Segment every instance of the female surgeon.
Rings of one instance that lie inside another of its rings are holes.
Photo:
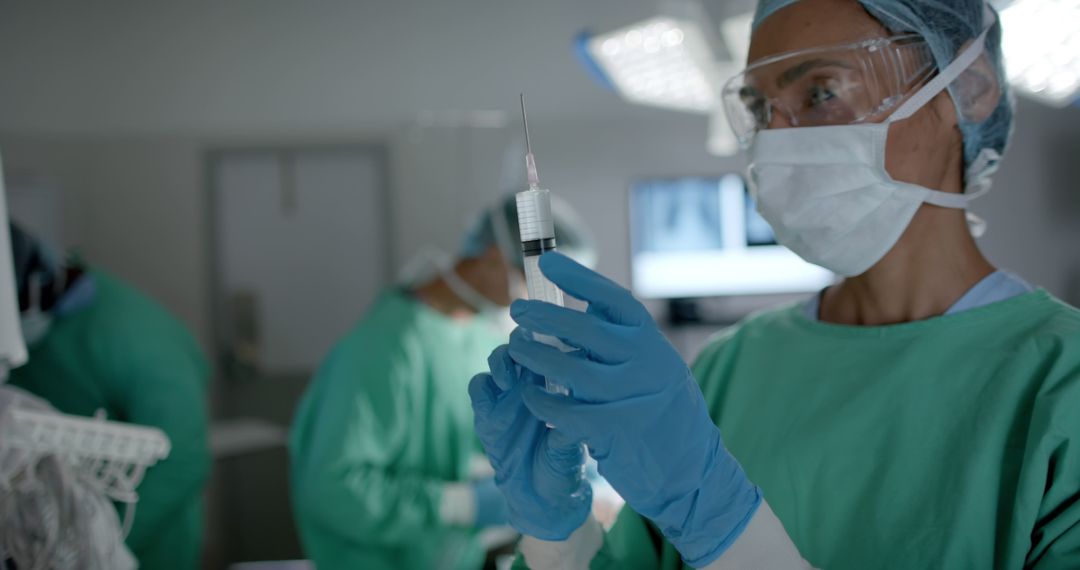
[[[542,257],[541,270],[567,293],[588,303],[586,313],[520,300],[511,309],[520,327],[489,359],[491,373],[476,376],[470,385],[477,427],[522,540],[523,562],[534,568],[900,568],[1080,568],[1080,312],[990,264],[977,248],[965,207],[986,189],[1011,132],[1012,104],[1002,73],[1000,24],[982,0],[761,0],[756,14],[748,67],[723,90],[729,118],[750,151],[750,173],[758,206],[781,242],[806,259],[846,277],[809,301],[758,314],[717,337],[689,371],[645,310],[625,289],[555,253]],[[589,516],[590,493],[581,478],[582,443],[629,506],[607,534]],[[535,341],[531,333],[554,335],[580,350],[564,353]],[[544,392],[541,376],[570,387],[569,396]]]

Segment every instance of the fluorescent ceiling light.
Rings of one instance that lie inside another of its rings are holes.
[[[696,2],[662,3],[661,15],[603,34],[583,33],[576,41],[576,46],[584,61],[587,71],[605,85],[610,87],[631,103],[704,114],[710,116],[707,148],[713,155],[728,156],[738,153],[738,145],[719,102],[719,93],[724,83],[744,67],[750,40],[752,12],[726,19],[720,26],[720,37],[712,33],[708,17]],[[722,40],[731,60],[718,61],[714,49]]]
[[[1080,97],[1080,0],[1018,0],[1002,10],[1003,50],[1009,82],[1020,92],[1055,106],[1064,106]]]
[[[718,86],[714,71],[714,56],[701,23],[664,16],[659,16],[614,31],[589,37],[586,46],[588,53],[623,98],[634,103],[692,112],[709,113],[718,105]]]

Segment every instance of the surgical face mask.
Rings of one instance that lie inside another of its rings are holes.
[[[492,301],[478,291],[458,275],[454,268],[453,259],[448,255],[432,247],[425,247],[406,264],[398,276],[399,283],[406,286],[414,286],[433,276],[430,267],[441,278],[455,295],[475,310],[480,318],[489,322],[499,331],[509,333],[513,328],[508,307],[503,307]]]
[[[499,305],[487,298],[461,278],[451,266],[443,270],[441,274],[445,283],[456,295],[478,311],[477,318],[487,322],[493,327],[498,334],[504,334],[508,336],[516,326],[510,315],[509,307]],[[508,279],[512,279],[512,272]]]
[[[961,209],[989,188],[982,176],[962,194],[948,193],[894,180],[885,170],[885,151],[890,124],[910,117],[943,90],[978,58],[984,47],[988,25],[983,33],[948,66],[913,95],[882,123],[874,123],[765,130],[756,133],[751,148],[750,176],[753,195],[759,211],[772,227],[779,242],[810,262],[845,276],[859,275],[877,263],[897,242],[922,204]],[[986,163],[972,165],[969,171],[986,171]],[[998,157],[984,155],[981,160],[992,160]]]

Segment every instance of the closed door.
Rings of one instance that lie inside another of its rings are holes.
[[[336,341],[351,328],[389,280],[388,267],[387,213],[383,153],[376,147],[220,152],[210,158],[215,209],[216,301],[219,347],[230,360],[265,375],[307,374],[314,370]]]

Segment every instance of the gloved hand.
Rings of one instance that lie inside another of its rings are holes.
[[[551,394],[535,384],[524,385],[523,400],[534,414],[574,440],[584,440],[603,475],[636,512],[654,521],[691,567],[703,567],[720,556],[742,532],[761,502],[760,490],[748,480],[739,463],[724,449],[718,429],[709,416],[703,396],[684,361],[661,333],[646,309],[625,289],[564,256],[548,252],[540,260],[541,271],[564,292],[589,304],[585,313],[537,301],[516,301],[510,309],[513,319],[530,332],[554,336],[581,350],[563,352],[535,341],[530,334],[511,335],[510,354],[515,362],[570,389],[570,396]]]
[[[584,477],[584,452],[580,440],[568,438],[565,433],[549,429],[526,408],[522,400],[522,391],[526,386],[544,381],[531,373],[518,367],[509,357],[506,345],[496,348],[488,360],[491,373],[478,374],[470,382],[469,391],[474,411],[476,431],[496,473],[495,481],[508,503],[510,524],[521,533],[545,540],[565,540],[585,521],[590,511],[592,496],[591,488]]]
[[[508,507],[505,498],[496,485],[493,478],[485,478],[472,482],[472,487],[475,504],[475,528],[482,528],[507,524],[509,515]]]

